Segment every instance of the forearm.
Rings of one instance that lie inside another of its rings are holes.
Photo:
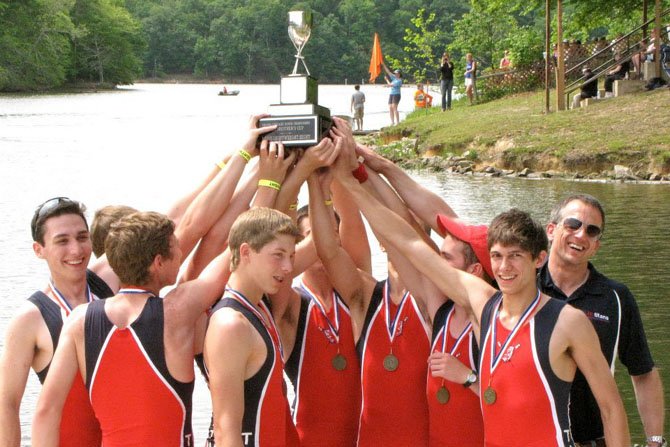
[[[205,179],[193,190],[189,192],[183,197],[177,200],[168,210],[165,214],[177,225],[178,225],[188,207],[193,201],[205,188],[218,174],[221,169],[217,164],[209,173]]]
[[[606,444],[609,447],[630,447],[630,435],[625,411],[621,400],[618,400],[618,404],[603,411],[601,407],[601,413],[604,429]]]
[[[301,187],[311,172],[303,163],[298,162],[296,166],[286,177],[281,189],[276,199],[275,208],[280,211],[286,213],[288,210],[290,205],[296,202]]]
[[[342,247],[347,251],[358,268],[369,273],[372,273],[371,258],[371,253],[366,228],[359,210],[355,203],[346,190],[337,180],[332,183],[332,193],[333,204],[340,217],[340,223],[339,230]]]
[[[439,196],[416,182],[403,170],[388,160],[383,166],[382,174],[384,175],[409,208],[424,222],[431,226],[435,231],[438,231],[436,219],[437,214],[442,214],[454,217],[457,215],[450,206]]]
[[[662,382],[658,369],[654,368],[650,373],[637,376],[631,376],[634,387],[638,409],[644,428],[645,433],[647,437],[660,435],[664,435],[664,404]]]
[[[309,193],[309,203],[311,228],[311,232],[318,256],[322,259],[335,255],[339,247],[334,232],[332,220],[328,207],[325,206],[323,194],[317,177],[314,175],[308,179]]]
[[[61,416],[61,411],[56,409],[52,406],[38,406],[33,420],[32,433],[32,447],[58,447],[59,443],[59,432]]]

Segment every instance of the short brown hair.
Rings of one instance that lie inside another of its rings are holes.
[[[123,217],[138,211],[134,208],[122,205],[111,205],[100,208],[96,211],[93,218],[90,229],[93,252],[98,259],[105,253],[105,240],[109,232],[111,225]]]
[[[170,241],[175,229],[174,223],[165,215],[154,212],[136,212],[126,216],[111,225],[109,233],[105,241],[105,251],[110,265],[123,284],[140,286],[150,282],[149,267],[158,254],[167,259],[171,259]]]
[[[504,246],[518,246],[523,250],[529,252],[533,258],[537,258],[541,251],[547,250],[548,244],[548,239],[544,228],[527,213],[515,208],[513,208],[508,211],[502,213],[495,217],[488,229],[487,242],[489,251],[494,244],[498,243]]]
[[[248,243],[255,252],[260,251],[264,246],[273,241],[280,235],[287,235],[293,237],[298,240],[300,236],[299,229],[291,220],[288,216],[276,210],[262,207],[255,207],[241,214],[234,223],[230,231],[229,238],[229,246],[232,255],[231,262],[231,271],[235,270],[239,264],[240,258],[240,248],[243,243]]]

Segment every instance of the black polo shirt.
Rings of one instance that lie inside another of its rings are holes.
[[[544,293],[554,298],[565,301],[584,312],[594,325],[599,339],[602,351],[612,371],[614,371],[615,353],[631,375],[641,375],[650,372],[654,365],[648,346],[638,307],[633,295],[625,285],[610,279],[600,273],[589,263],[589,276],[586,282],[569,297],[554,285],[546,263],[539,272],[538,279],[539,286]],[[571,389],[570,402],[570,418],[573,437],[576,442],[583,442],[600,438],[604,436],[602,421],[597,403],[583,375],[578,369]]]

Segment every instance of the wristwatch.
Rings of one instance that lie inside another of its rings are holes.
[[[469,387],[477,381],[477,373],[476,375],[475,371],[471,371],[468,375],[465,382],[463,384],[464,387]]]
[[[667,442],[665,438],[663,436],[659,435],[656,435],[652,436],[648,436],[646,440],[648,446],[650,443],[654,443],[661,447],[667,447]]]

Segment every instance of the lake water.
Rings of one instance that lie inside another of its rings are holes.
[[[240,95],[235,97],[217,97],[218,85],[167,85],[139,84],[110,92],[79,94],[0,96],[0,227],[4,229],[0,236],[0,335],[18,306],[35,290],[46,285],[49,270],[32,254],[29,222],[36,205],[51,197],[66,196],[82,201],[89,207],[89,218],[95,209],[108,204],[126,204],[140,209],[163,211],[176,198],[195,185],[226,152],[240,146],[250,114],[264,111],[269,104],[279,102],[279,86],[239,85]],[[667,350],[670,340],[665,324],[670,317],[669,257],[670,245],[667,240],[667,223],[670,219],[670,188],[666,185],[646,185],[468,177],[455,175],[414,173],[416,179],[448,200],[457,213],[473,223],[488,223],[496,214],[513,206],[528,210],[538,219],[545,222],[552,204],[571,192],[585,192],[601,198],[607,210],[607,231],[595,263],[602,272],[627,284],[637,297],[654,357],[664,376],[666,402],[670,389],[670,380],[665,372],[670,364],[670,355]],[[387,104],[388,89],[378,86],[362,86],[366,96],[365,129],[376,129],[389,123]],[[319,92],[320,103],[336,114],[348,114],[352,86],[323,85]],[[198,444],[204,439],[209,421],[210,404],[206,387],[198,378],[194,400],[194,429]],[[640,442],[643,436],[630,381],[620,366],[616,375],[628,412],[635,443]],[[31,373],[21,411],[24,445],[29,445],[30,422],[39,388],[36,378]],[[412,109],[411,88],[405,88],[400,106],[401,116]],[[384,257],[380,252],[374,252],[375,275],[384,276]]]

